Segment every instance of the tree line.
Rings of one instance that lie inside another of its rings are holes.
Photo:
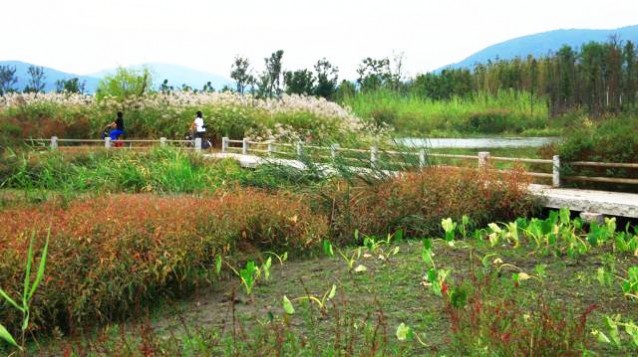
[[[46,85],[46,76],[44,72],[44,68],[32,65],[27,68],[27,85],[21,90],[25,93],[33,93],[44,92]],[[4,65],[0,65],[0,96],[10,93],[21,91],[16,87],[18,81],[17,70],[17,66]],[[71,78],[56,80],[55,84],[56,88],[56,92],[60,93],[64,92],[73,93],[85,93],[85,82],[76,77]]]
[[[617,114],[624,110],[635,109],[638,102],[638,61],[636,47],[632,41],[623,42],[613,36],[607,43],[590,42],[577,49],[565,45],[556,52],[537,58],[531,56],[509,60],[496,59],[474,65],[474,69],[446,69],[419,75],[406,79],[403,74],[403,55],[378,59],[368,57],[363,59],[357,69],[356,81],[339,80],[339,68],[325,58],[319,59],[311,69],[284,70],[283,62],[284,50],[277,50],[264,59],[264,70],[256,73],[247,57],[236,56],[231,66],[230,76],[235,82],[235,88],[223,87],[221,91],[232,91],[264,98],[276,98],[284,93],[319,96],[331,100],[341,100],[346,97],[370,91],[387,90],[434,100],[446,100],[456,97],[467,97],[486,94],[495,95],[504,90],[520,93],[529,93],[532,104],[539,98],[545,99],[553,117],[573,110],[586,109],[591,115],[600,116],[608,113]],[[0,95],[17,90],[15,86],[17,80],[15,67],[0,66]],[[31,66],[28,70],[29,79],[24,92],[41,92],[45,86],[45,77],[42,67]],[[56,82],[57,92],[84,92],[84,84],[76,78]],[[165,80],[160,86],[160,91],[169,92],[176,89]],[[200,90],[204,92],[212,92],[216,89],[209,82]],[[179,89],[185,91],[201,91],[184,84]],[[146,70],[144,83],[149,78]]]

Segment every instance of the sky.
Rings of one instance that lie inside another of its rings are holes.
[[[286,70],[309,68],[319,59],[325,57],[340,68],[340,78],[355,79],[357,66],[364,57],[382,58],[403,55],[404,73],[411,76],[457,62],[486,47],[509,39],[550,30],[575,28],[610,29],[638,24],[638,0],[438,0],[325,0],[317,1],[295,0],[172,0],[9,0],[2,4],[3,37],[0,41],[0,60],[18,60],[77,74],[89,74],[110,68],[153,62],[177,64],[228,77],[234,57],[240,55],[249,58],[256,72],[264,69],[264,58],[279,49],[284,50],[283,65]]]

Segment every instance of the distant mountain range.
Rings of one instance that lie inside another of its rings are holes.
[[[638,45],[638,25],[620,28],[605,30],[577,29],[564,29],[551,31],[520,37],[490,46],[472,55],[457,63],[446,66],[442,68],[466,68],[471,69],[478,63],[485,63],[489,60],[502,59],[506,60],[513,59],[517,57],[524,58],[531,54],[535,57],[545,56],[551,53],[555,53],[564,45],[568,45],[575,49],[579,49],[582,45],[592,41],[599,42],[609,42],[610,36],[617,35],[621,41],[631,40],[633,43]]]
[[[83,76],[60,71],[47,67],[43,67],[45,78],[45,91],[55,91],[56,87],[56,81],[61,80],[68,80],[76,77],[80,79],[80,82],[85,81],[85,90],[90,93],[94,92],[100,79],[92,76]],[[0,61],[0,65],[6,65],[17,68],[15,74],[18,80],[17,84],[15,86],[17,90],[22,90],[27,86],[29,77],[27,70],[32,64],[18,61]]]
[[[437,71],[446,68],[472,68],[478,63],[485,63],[489,60],[523,58],[531,55],[538,57],[557,52],[564,44],[576,49],[589,42],[607,42],[611,36],[617,36],[622,41],[630,40],[638,45],[638,25],[614,29],[602,30],[580,29],[564,29],[551,31],[520,37],[490,46],[470,56],[459,62],[441,68]],[[209,80],[213,87],[218,90],[226,86],[233,87],[234,82],[226,77],[216,74],[196,70],[183,66],[161,63],[148,63],[139,65],[126,67],[132,69],[149,68],[153,74],[154,84],[157,88],[166,78],[171,86],[179,88],[184,84],[196,89],[201,89]],[[85,90],[89,93],[94,93],[100,80],[106,75],[114,73],[116,69],[109,69],[88,75],[78,75],[60,71],[43,66],[46,79],[46,91],[55,91],[55,81],[63,79],[78,78],[86,83]],[[9,65],[17,69],[16,74],[18,78],[17,89],[22,91],[27,84],[28,78],[27,69],[31,64],[18,61],[0,61],[0,65]]]
[[[176,88],[181,88],[182,84],[186,84],[191,87],[197,89],[201,89],[206,83],[210,81],[212,85],[217,91],[227,85],[232,87],[234,85],[233,81],[222,76],[192,69],[187,67],[175,65],[159,63],[149,63],[134,66],[126,67],[128,69],[140,69],[146,67],[151,71],[154,80],[154,84],[157,88],[167,78],[168,84]],[[60,71],[47,67],[43,67],[46,82],[45,91],[55,91],[56,87],[55,84],[57,80],[66,80],[77,77],[81,82],[85,81],[85,91],[89,93],[94,93],[100,80],[107,75],[115,73],[116,69],[109,69],[88,75],[79,75]],[[29,76],[27,70],[32,64],[18,61],[0,61],[0,65],[8,65],[16,68],[16,74],[18,81],[15,87],[19,90],[23,90],[28,83]]]

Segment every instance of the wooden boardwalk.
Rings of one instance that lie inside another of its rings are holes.
[[[563,188],[555,188],[545,185],[531,184],[529,188],[532,194],[539,197],[544,206],[550,208],[557,208],[568,207],[571,211],[597,213],[612,216],[617,216],[631,218],[638,218],[638,194]],[[233,153],[210,153],[203,156],[213,159],[231,158],[237,160],[242,167],[250,168],[254,168],[265,163],[274,163],[304,169],[305,165],[301,161],[289,159],[267,158],[254,155],[248,155]],[[325,165],[325,170],[330,170],[330,165]]]

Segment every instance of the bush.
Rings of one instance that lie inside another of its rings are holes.
[[[638,163],[638,119],[629,117],[604,119],[600,122],[593,122],[585,118],[578,127],[565,132],[564,139],[556,149],[563,163],[563,174],[567,176],[573,175],[580,176],[600,176],[638,179],[638,169],[626,169],[579,167],[571,167],[565,163],[572,161],[594,161],[624,163]],[[569,183],[579,187],[591,187],[634,192],[638,192],[638,185],[622,185],[582,183]]]
[[[553,302],[547,303],[536,297],[529,301],[524,301],[520,295],[511,296],[512,292],[506,293],[503,288],[498,289],[495,285],[501,283],[495,272],[479,278],[475,274],[453,291],[457,298],[448,298],[445,309],[450,319],[453,338],[453,344],[459,355],[531,356],[580,356],[587,347],[588,338],[587,319],[596,306],[592,305],[579,314],[575,313],[572,308]]]
[[[353,187],[349,185],[338,185],[329,189],[334,192],[324,194],[330,198],[328,204],[333,210],[332,228],[335,235],[346,241],[357,228],[361,233],[373,235],[384,235],[400,229],[412,236],[423,237],[439,232],[441,219],[451,217],[458,221],[463,215],[468,215],[477,223],[514,218],[518,216],[528,214],[534,207],[534,203],[527,193],[526,187],[529,180],[521,171],[500,174],[485,170],[448,168],[436,168],[432,167],[418,172],[407,173],[395,179],[372,185],[360,184]]]
[[[71,329],[76,323],[87,324],[128,316],[140,307],[164,297],[187,294],[197,287],[210,284],[213,262],[216,256],[231,254],[238,246],[248,250],[251,246],[294,252],[311,249],[323,239],[327,231],[326,219],[320,215],[315,215],[299,197],[283,194],[271,195],[259,191],[250,190],[206,198],[181,197],[160,197],[152,195],[116,195],[72,202],[66,210],[47,204],[38,209],[31,207],[0,211],[0,286],[12,296],[16,296],[24,278],[22,269],[31,232],[35,232],[38,247],[42,246],[49,227],[51,233],[45,280],[34,296],[31,319],[34,330],[50,330],[57,326],[65,330]],[[14,310],[2,308],[0,312],[0,320],[11,329],[17,329],[16,323],[19,319]]]

